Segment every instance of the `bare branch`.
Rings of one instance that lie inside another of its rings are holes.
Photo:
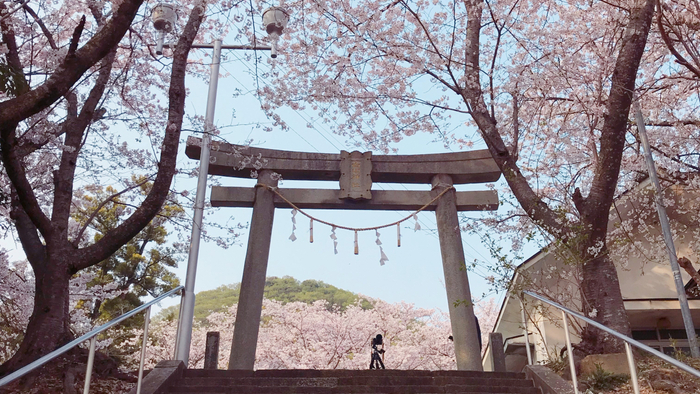
[[[35,21],[37,23],[47,39],[52,49],[56,50],[58,48],[52,34],[43,22],[43,21],[36,13],[33,9],[24,3],[23,8]]]
[[[657,25],[661,36],[664,42],[669,50],[673,55],[678,63],[685,67],[698,78],[700,78],[700,70],[687,60],[685,58],[675,47],[674,43],[669,36],[664,23],[663,22],[664,18],[670,25],[670,21],[664,16],[664,12],[660,0],[657,0]]]
[[[173,53],[173,62],[169,94],[170,109],[161,151],[157,176],[149,193],[139,208],[119,226],[109,232],[97,242],[79,251],[77,258],[72,262],[73,268],[77,270],[83,269],[107,258],[137,234],[157,215],[168,195],[172,179],[176,172],[176,162],[181,128],[184,115],[184,109],[186,93],[185,82],[187,59],[190,48],[205,14],[206,1],[202,0],[197,3],[192,11]]]

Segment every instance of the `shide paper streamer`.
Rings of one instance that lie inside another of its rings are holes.
[[[297,238],[295,235],[296,225],[296,219],[297,209],[293,209],[291,213],[292,228],[292,232],[289,238],[293,243]]]
[[[342,229],[354,232],[354,254],[359,255],[359,242],[358,233],[361,231],[375,231],[376,239],[376,243],[379,248],[380,254],[380,265],[384,265],[389,260],[383,249],[378,230],[384,228],[395,226],[397,227],[397,246],[401,247],[401,236],[400,227],[401,223],[411,219],[415,220],[414,227],[414,231],[421,230],[417,215],[435,202],[445,194],[448,190],[454,190],[454,187],[449,187],[445,189],[439,194],[419,209],[402,219],[388,224],[373,227],[361,228],[357,228],[339,225],[316,218],[300,209],[281,194],[277,187],[260,184],[260,186],[264,187],[278,195],[284,201],[292,207],[291,215],[292,227],[292,232],[289,239],[294,242],[297,238],[295,234],[296,228],[296,214],[300,213],[310,219],[310,242],[314,243],[313,234],[314,221],[330,226],[331,230],[330,238],[333,240],[334,254],[338,254],[337,246],[338,240],[336,233],[336,229]]]

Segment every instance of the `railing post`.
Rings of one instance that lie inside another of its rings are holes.
[[[523,294],[520,298],[521,312],[521,318],[523,323],[524,335],[525,344],[528,363],[528,365],[533,365],[533,360],[530,347],[528,328],[524,302],[523,299]]]
[[[86,371],[84,389],[83,394],[89,394],[89,388],[91,379],[91,375],[94,363],[95,350],[96,344],[96,335],[90,338],[89,353]]]
[[[135,315],[144,311],[148,308],[166,298],[182,290],[184,286],[179,286],[162,295],[108,322],[74,339],[70,342],[11,373],[1,378],[0,379],[0,387],[4,386],[52,360],[57,357],[75,347],[87,341],[92,341],[93,350],[96,342],[96,336],[113,326]],[[88,361],[90,365],[94,363],[94,349]],[[89,376],[87,381],[89,382]]]
[[[700,371],[642,343],[636,340],[607,327],[596,321],[581,314],[571,310],[544,297],[535,293],[528,291],[521,292],[539,301],[554,307],[562,311],[565,323],[564,328],[568,339],[567,346],[571,344],[568,334],[568,327],[566,323],[566,314],[577,319],[620,339],[635,347],[653,355],[670,364],[696,377],[700,378]],[[571,353],[570,346],[568,351]],[[633,371],[636,373],[636,369]]]
[[[635,362],[630,343],[625,341],[625,346],[630,374],[630,379],[632,383],[633,389],[635,394],[640,394],[638,379]]]
[[[568,321],[567,317],[566,312],[562,310],[563,325],[564,327],[566,341],[567,351],[572,380],[572,384],[574,389],[574,393],[577,394],[579,393],[577,379],[575,363],[571,342],[568,325]]]
[[[138,377],[136,394],[140,394],[141,390],[141,385],[143,376],[143,372],[145,360],[146,349],[148,337],[148,333],[150,317],[150,313],[151,307],[149,306],[145,312],[145,316],[144,329],[142,343],[140,362],[138,374]]]
[[[182,332],[181,331],[182,320],[181,318],[183,311],[184,302],[184,298],[182,295],[185,291],[183,287],[183,289],[181,295],[181,297],[178,314],[177,326],[176,333]],[[173,356],[172,360],[177,360],[177,355],[179,347],[179,339],[180,341],[179,335],[176,335],[174,348],[173,351]]]

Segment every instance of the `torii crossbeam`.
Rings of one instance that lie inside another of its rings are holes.
[[[253,207],[253,211],[229,364],[228,369],[253,370],[275,207],[290,207],[285,199],[301,209],[315,209],[417,210],[441,195],[424,210],[435,210],[458,370],[482,370],[480,354],[457,211],[496,210],[499,204],[496,191],[474,191],[454,192],[453,184],[494,182],[499,179],[501,173],[487,150],[420,155],[373,155],[369,152],[342,152],[338,154],[307,153],[265,149],[213,142],[208,174],[249,178],[252,171],[259,168],[257,182],[261,187],[252,188],[230,187],[212,187],[211,202],[212,206],[241,207]],[[273,192],[280,177],[289,180],[309,180],[340,181],[340,189],[276,189],[280,194]],[[372,182],[393,183],[432,183],[432,191],[383,191],[371,190]],[[201,140],[190,136],[187,141],[186,154],[193,159],[199,159]]]

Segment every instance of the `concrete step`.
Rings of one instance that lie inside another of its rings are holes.
[[[455,377],[471,377],[505,379],[525,379],[525,373],[504,372],[454,371],[456,370],[444,371],[408,370],[304,370],[295,369],[275,370],[216,370],[188,369],[184,371],[184,377],[228,377],[232,378],[241,377],[279,377],[277,378],[290,377],[294,378],[301,377],[363,377],[378,376],[401,376],[418,377],[423,376],[436,377],[440,376]]]
[[[440,386],[426,385],[417,386],[413,385],[371,386],[346,386],[324,387],[294,386],[247,386],[225,387],[208,385],[204,386],[187,386],[175,385],[167,392],[172,393],[200,393],[257,394],[289,394],[296,393],[300,394],[351,393],[379,393],[392,394],[445,393],[465,393],[538,394],[539,390],[533,387],[475,386],[455,385]]]
[[[185,370],[182,377],[171,385],[166,393],[186,393],[209,394],[217,393],[264,394],[318,394],[322,393],[335,394],[345,393],[352,394],[377,394],[382,393],[391,394],[474,393],[495,394],[540,394],[539,389],[535,388],[530,380],[525,379],[524,374],[463,371],[416,371],[394,370],[264,370],[252,371],[230,370]]]
[[[265,386],[308,386],[327,387],[344,386],[409,385],[421,386],[436,385],[440,386],[449,385],[455,385],[476,386],[480,385],[518,387],[527,387],[532,385],[530,381],[523,379],[492,379],[477,377],[455,377],[445,376],[439,377],[423,376],[419,377],[403,376],[386,376],[348,377],[319,377],[283,378],[273,377],[257,378],[253,377],[233,378],[209,377],[187,377],[180,381],[180,385],[195,386],[201,386],[210,385],[231,387],[236,386],[250,386],[254,385]]]

